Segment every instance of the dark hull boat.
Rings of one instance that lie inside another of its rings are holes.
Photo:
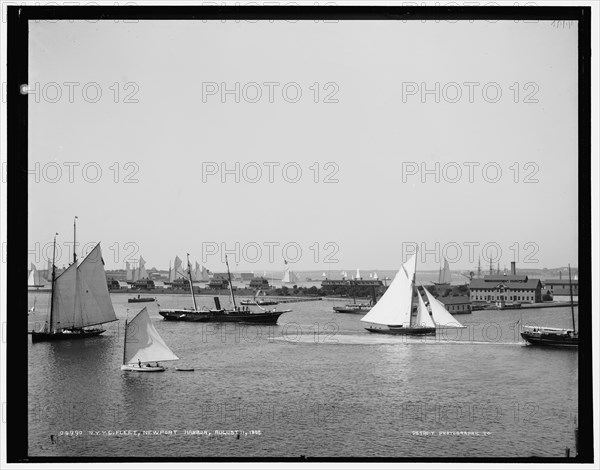
[[[226,323],[230,322],[241,323],[249,323],[276,324],[279,318],[282,314],[291,311],[288,310],[256,312],[237,309],[239,310],[204,310],[182,309],[166,309],[159,310],[159,314],[167,321],[207,322],[215,322]]]
[[[395,327],[381,328],[367,327],[366,330],[373,333],[385,334],[394,335],[405,335],[424,336],[428,336],[432,335],[435,336],[436,332],[436,327]]]
[[[371,309],[371,305],[365,304],[349,304],[339,307],[333,307],[334,312],[339,313],[360,313],[364,314],[369,312]]]
[[[556,347],[569,347],[574,348],[578,347],[578,334],[570,330],[563,330],[551,328],[537,327],[521,331],[522,338],[533,345]]]
[[[156,298],[150,297],[139,297],[135,298],[132,298],[128,299],[128,303],[133,303],[148,302],[152,302],[156,301]]]
[[[106,330],[102,329],[74,329],[72,330],[62,330],[54,332],[39,332],[31,331],[32,343],[48,341],[69,340],[83,339],[100,335]]]
[[[159,313],[165,320],[170,321],[232,323],[247,323],[276,324],[279,317],[283,314],[292,310],[269,310],[252,311],[247,307],[241,308],[236,305],[235,297],[233,292],[227,257],[226,260],[229,279],[229,287],[233,305],[233,309],[228,310],[221,307],[220,301],[218,297],[214,297],[215,309],[198,309],[193,291],[191,275],[191,267],[188,253],[188,267],[189,283],[193,301],[193,308],[189,309],[159,309]]]
[[[572,329],[564,329],[547,327],[529,326],[523,325],[521,331],[521,337],[526,341],[532,345],[549,347],[572,348],[578,347],[578,334],[575,325],[574,306],[571,279],[570,265],[569,267],[569,279],[571,303]]]
[[[255,302],[256,301],[250,300],[244,300],[239,303],[244,306],[252,306],[256,305],[261,306],[269,306],[278,305],[278,302],[273,300],[259,300]]]

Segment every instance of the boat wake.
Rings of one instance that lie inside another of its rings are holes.
[[[301,344],[314,344],[316,343],[326,345],[389,345],[412,344],[437,345],[443,344],[456,345],[490,345],[513,346],[522,346],[526,343],[520,342],[473,340],[464,339],[462,340],[451,340],[443,338],[430,336],[414,337],[399,335],[349,334],[337,334],[335,335],[321,335],[321,337],[313,335],[306,335],[294,338],[294,340],[283,338],[285,337],[273,338],[279,342],[289,342]]]

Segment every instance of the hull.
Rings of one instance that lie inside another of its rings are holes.
[[[368,313],[371,309],[371,307],[355,307],[348,305],[347,305],[343,307],[333,307],[334,312],[339,313],[350,313],[363,314]]]
[[[276,305],[279,303],[276,301],[259,301],[255,303],[254,301],[245,300],[240,302],[242,304],[240,305],[249,306],[255,306],[253,305],[266,306]]]
[[[243,311],[211,310],[204,311],[182,310],[159,310],[159,314],[167,321],[207,322],[222,323],[227,323],[231,322],[240,323],[253,323],[276,324],[278,319],[282,314],[291,311],[289,310],[259,312]]]
[[[154,298],[130,298],[132,299],[128,299],[128,303],[132,303],[149,302],[153,302],[157,300]]]
[[[521,337],[532,345],[552,347],[561,347],[574,348],[578,347],[578,335],[568,335],[560,333],[551,333],[553,332],[546,333],[521,331]]]
[[[435,336],[436,332],[436,328],[422,327],[406,327],[376,328],[370,327],[365,329],[370,332],[375,333],[393,335],[404,335],[419,336],[430,335]]]
[[[145,372],[161,372],[165,371],[165,367],[159,366],[158,367],[154,366],[144,366],[140,367],[136,365],[121,365],[121,369],[122,371]]]
[[[86,330],[82,329],[80,330],[65,330],[53,333],[47,332],[39,332],[31,331],[32,343],[41,342],[83,339],[100,335],[106,330],[102,329],[90,329]]]

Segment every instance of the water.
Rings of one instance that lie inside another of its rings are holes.
[[[111,324],[101,337],[77,341],[30,344],[29,351],[29,454],[33,456],[300,457],[526,457],[531,456],[562,457],[567,446],[574,456],[574,418],[577,413],[577,351],[528,347],[519,338],[515,322],[522,317],[523,323],[570,327],[570,308],[476,312],[456,317],[468,327],[459,338],[456,331],[423,340],[367,333],[358,315],[333,313],[331,300],[281,305],[294,311],[281,316],[276,326],[226,325],[166,322],[159,316],[157,304],[127,304],[128,294],[111,294],[119,321]],[[147,374],[121,372],[124,319],[146,305],[160,335],[180,358],[163,373]],[[30,306],[37,296],[36,314],[29,316],[31,329],[44,323],[49,293],[29,293]],[[164,307],[190,306],[189,296],[159,295],[159,303]],[[445,431],[481,433],[477,435],[439,435]],[[199,305],[212,305],[211,297],[198,297]],[[175,372],[176,367],[195,367],[195,372]],[[114,435],[114,431],[131,431],[131,435]],[[227,435],[214,431],[236,431]]]

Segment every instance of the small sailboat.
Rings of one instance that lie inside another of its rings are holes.
[[[131,321],[125,323],[125,335],[123,359],[121,370],[125,371],[146,372],[162,372],[166,368],[158,364],[159,362],[174,361],[179,359],[166,344],[153,325],[145,306]]]
[[[523,325],[521,329],[521,337],[529,343],[533,345],[555,347],[569,347],[574,348],[578,347],[578,334],[575,323],[573,295],[571,279],[571,270],[569,264],[569,278],[571,309],[572,329],[533,326]]]
[[[73,263],[57,276],[55,267],[56,239],[56,234],[54,240],[52,275],[52,285],[49,317],[41,331],[31,331],[32,342],[50,341],[70,339],[80,339],[99,335],[106,330],[100,328],[88,328],[117,320],[108,289],[103,260],[99,242],[78,266],[75,252]]]
[[[404,263],[387,290],[377,303],[360,321],[383,326],[365,328],[370,332],[383,334],[402,335],[435,335],[437,328],[465,328],[445,308],[442,303],[436,299],[423,287],[432,311],[430,312],[415,284],[416,263],[416,254]],[[416,290],[417,303],[416,307],[412,304],[415,296]]]
[[[452,277],[450,269],[449,264],[446,258],[444,258],[444,263],[443,270],[441,267],[440,269],[437,283],[434,282],[433,284],[441,287],[450,286]]]
[[[35,313],[36,301],[36,297],[34,297],[34,299],[33,306],[28,309],[28,315],[34,313]]]
[[[298,282],[298,278],[294,272],[291,269],[286,260],[284,260],[285,265],[284,274],[282,279],[282,283],[287,284],[294,283]]]

